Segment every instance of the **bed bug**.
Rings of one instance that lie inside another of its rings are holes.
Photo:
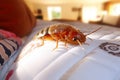
[[[82,32],[71,25],[67,24],[60,23],[58,24],[50,25],[49,27],[42,29],[39,33],[38,31],[37,35],[33,38],[42,39],[42,41],[43,41],[41,45],[44,45],[44,40],[46,40],[50,39],[51,41],[51,39],[56,41],[56,45],[55,49],[58,48],[58,42],[60,41],[64,41],[65,43],[65,47],[67,43],[73,44],[76,45],[80,45],[80,46],[85,43],[86,39],[86,36],[91,34],[95,32],[101,28],[99,28],[97,29],[88,34],[84,35]]]

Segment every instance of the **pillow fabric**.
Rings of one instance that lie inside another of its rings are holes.
[[[117,23],[119,19],[119,16],[106,15],[104,16],[103,17],[102,23],[105,24],[115,26],[117,26]]]
[[[0,3],[0,29],[2,29],[13,32],[17,35],[21,37],[25,36],[30,33],[32,29],[35,25],[36,20],[35,17],[27,6],[23,0],[1,0]]]
[[[15,52],[17,49],[18,51],[19,46],[22,44],[22,40],[14,34],[14,33],[3,30],[0,29],[0,70],[2,67],[9,59]]]
[[[0,29],[0,38],[2,38],[3,39],[4,38],[15,37],[17,36],[13,33]]]

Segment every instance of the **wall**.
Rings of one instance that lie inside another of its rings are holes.
[[[93,18],[94,20],[95,18],[95,16],[99,15],[99,13],[100,15],[103,8],[103,4],[102,3],[92,4],[86,4],[82,5],[84,4],[81,5],[80,3],[78,4],[74,3],[64,4],[65,3],[59,4],[45,4],[41,3],[43,4],[37,3],[32,3],[33,8],[34,6],[34,12],[36,16],[35,10],[36,12],[37,9],[41,9],[42,11],[44,20],[49,20],[48,17],[47,7],[50,6],[60,6],[62,9],[61,18],[64,19],[77,20],[78,12],[73,12],[72,9],[74,7],[79,7],[77,8],[82,7],[82,21],[85,22],[89,22],[89,20]],[[96,13],[93,13],[93,9],[92,10],[90,9],[94,7],[95,9],[96,7],[96,11],[94,11]],[[93,15],[93,14],[97,14],[94,16]],[[85,9],[87,10],[89,11],[85,11]]]
[[[81,5],[77,4],[79,5],[73,4],[66,4],[68,5],[64,4],[60,4],[54,5],[56,4],[52,5],[48,5],[36,4],[34,5],[35,9],[39,9],[38,8],[42,9],[44,18],[44,20],[48,20],[48,18],[47,14],[48,16],[47,11],[47,7],[50,6],[60,6],[62,9],[61,17],[64,19],[66,19],[77,20],[78,12],[73,12],[72,9],[74,7],[81,7]],[[93,7],[97,9],[95,10],[97,10],[95,14],[96,14],[94,17],[100,14],[103,8],[103,5],[101,4],[97,4],[93,5],[83,5],[82,8],[82,18],[83,22],[88,22],[90,18],[91,19],[93,17],[88,18],[88,16],[91,16],[93,12],[92,13],[91,8],[93,8]],[[85,8],[86,10],[86,7],[89,12],[86,13]],[[89,19],[86,19],[87,18]]]
[[[61,18],[68,19],[76,20],[77,18],[77,12],[73,12],[72,9],[74,7],[76,7],[76,5],[72,4],[66,4],[68,5],[64,4],[49,4],[51,5],[45,4],[34,4],[35,10],[39,9],[40,8],[42,10],[44,18],[44,20],[48,20],[48,18],[47,7],[52,6],[60,6],[62,10],[61,17]],[[79,5],[78,4],[78,6],[79,6]]]

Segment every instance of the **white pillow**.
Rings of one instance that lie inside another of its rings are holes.
[[[103,17],[103,23],[106,24],[113,25],[117,25],[118,19],[119,21],[119,16],[106,15]]]

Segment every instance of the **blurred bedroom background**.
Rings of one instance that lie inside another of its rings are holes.
[[[41,9],[43,17],[43,20],[47,20],[60,19],[77,20],[82,22],[87,23],[90,21],[97,21],[101,19],[104,15],[107,15],[120,16],[120,0],[25,0],[28,5],[36,17],[37,13],[37,10],[40,9]]]

